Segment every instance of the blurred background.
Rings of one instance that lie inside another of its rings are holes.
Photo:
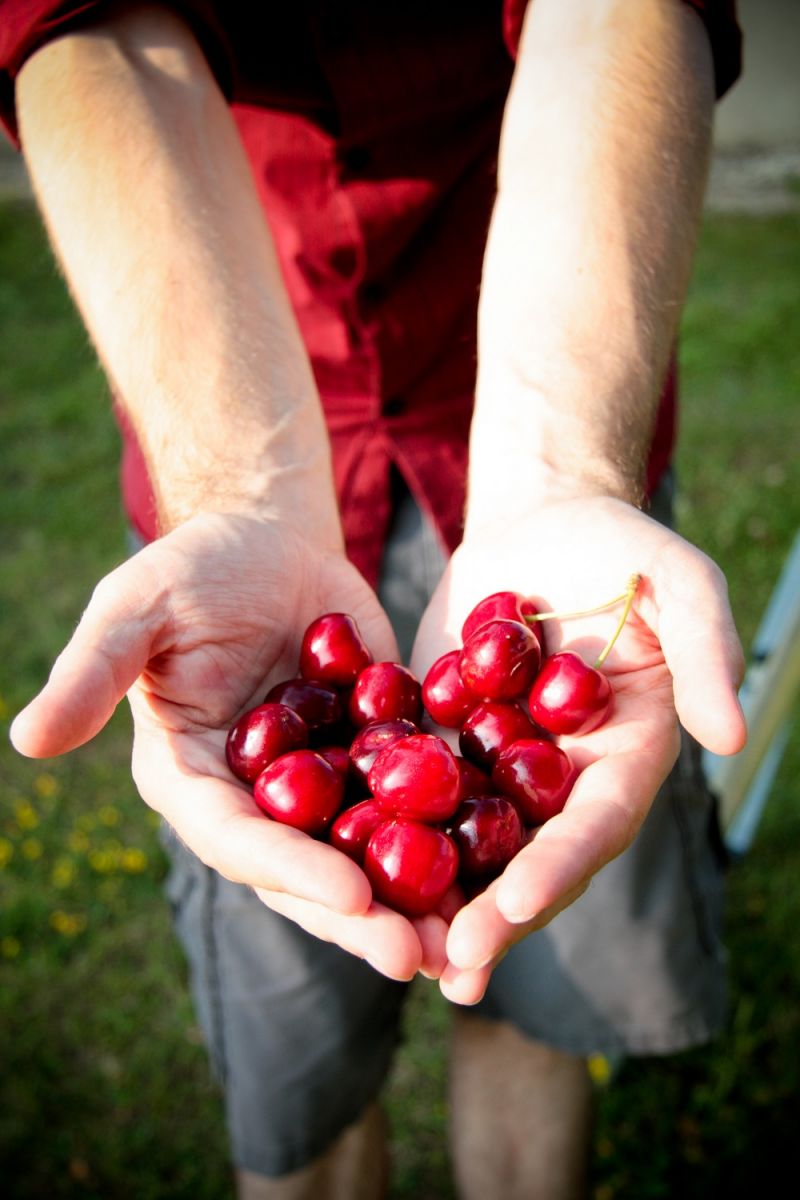
[[[0,703],[0,1192],[17,1200],[60,1197],[219,1200],[232,1195],[220,1101],[210,1079],[161,891],[164,865],[152,818],[135,796],[128,770],[129,717],[123,708],[96,742],[62,760],[32,764],[13,755],[6,736],[11,717],[38,688],[99,578],[124,555],[124,528],[116,493],[117,440],[101,376],[50,255],[19,159],[3,145],[0,161]],[[715,557],[727,573],[740,634],[748,647],[800,524],[800,8],[794,0],[739,0],[745,42],[745,75],[718,109],[714,160],[705,219],[682,335],[683,416],[678,461],[680,530]],[[671,1058],[594,1064],[599,1117],[592,1182],[593,1200],[629,1197],[736,1198],[763,1189],[764,1164],[793,1178],[800,1105],[800,708],[795,701],[788,744],[753,845],[729,870],[728,935],[733,990],[728,1028],[716,1046]],[[451,1198],[445,1143],[447,1012],[435,986],[421,981],[413,990],[403,1045],[387,1092],[396,1161],[392,1197]]]

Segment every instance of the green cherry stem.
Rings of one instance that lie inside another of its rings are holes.
[[[635,574],[630,577],[626,591],[624,595],[625,603],[616,628],[608,643],[593,664],[595,668],[601,667],[605,661],[618,638],[624,626],[632,607],[636,592],[641,581],[641,575]]]
[[[628,599],[631,594],[631,586],[635,578],[636,583],[633,587],[634,593],[640,579],[639,575],[632,577],[626,590],[612,599],[602,604],[587,610],[555,612],[547,612],[531,614],[526,614],[524,618],[527,623],[532,624],[549,620],[563,620],[586,617],[598,614]]]

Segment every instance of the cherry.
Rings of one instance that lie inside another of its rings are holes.
[[[308,729],[302,718],[291,708],[279,703],[265,703],[246,712],[228,732],[225,749],[227,763],[234,775],[245,782],[253,782],[262,771],[275,759],[288,751],[303,748],[308,745]]]
[[[459,773],[459,802],[471,797],[494,794],[495,789],[490,778],[473,763],[459,755],[455,755],[456,763]]]
[[[514,801],[526,825],[537,826],[562,810],[577,776],[577,771],[566,753],[553,743],[539,739],[522,739],[513,743],[498,756],[492,771],[492,781],[499,790]]]
[[[343,716],[341,700],[338,694],[331,688],[322,682],[299,679],[290,679],[277,684],[267,693],[266,702],[277,702],[287,705],[302,717],[310,731],[316,734],[329,735],[339,726]]]
[[[364,860],[364,868],[376,899],[408,917],[421,917],[436,908],[456,879],[459,862],[458,852],[452,839],[443,831],[404,817],[398,817],[384,822],[376,828],[368,842]]]
[[[322,834],[338,812],[342,802],[345,784],[342,775],[320,755],[308,748],[287,753],[278,758],[259,775],[254,784],[254,798],[259,807],[271,817],[312,835]]]
[[[484,770],[491,771],[497,757],[507,746],[521,738],[536,736],[536,728],[520,704],[513,702],[486,701],[479,704],[468,717],[459,734],[459,748],[464,756]]]
[[[413,818],[421,822],[436,823],[452,816],[458,804],[460,778],[454,755],[445,741],[434,734],[416,734],[395,742],[380,753],[369,772],[368,783],[371,792],[387,813]]]
[[[556,735],[588,733],[603,724],[610,714],[613,702],[613,694],[608,678],[600,671],[586,663],[578,654],[572,651],[560,651],[546,659],[531,689],[528,702],[531,715],[538,725]]]
[[[508,619],[524,623],[525,616],[534,615],[537,611],[535,605],[520,593],[512,591],[501,591],[492,594],[482,600],[473,608],[463,624],[461,632],[462,644],[466,642],[480,627],[491,620]],[[534,627],[535,634],[541,639],[541,628]]]
[[[490,795],[468,798],[460,805],[447,829],[458,848],[461,873],[469,877],[492,877],[500,873],[523,846],[524,832],[519,813],[512,800],[504,796]]]
[[[460,650],[451,650],[435,661],[429,669],[422,684],[422,698],[425,708],[435,723],[448,728],[459,728],[476,704],[478,699],[466,686],[459,671]]]
[[[337,745],[324,745],[316,747],[316,752],[327,761],[347,780],[350,773],[350,757],[348,747]]]
[[[387,817],[385,810],[371,797],[341,811],[335,819],[330,829],[329,836],[329,843],[362,865],[369,838],[378,826],[386,821]]]
[[[405,737],[419,733],[418,727],[412,722],[405,720],[371,723],[360,730],[353,739],[349,751],[352,772],[356,779],[366,789],[368,785],[367,780],[369,772],[379,753],[389,745]]]
[[[323,682],[337,688],[349,688],[364,668],[374,660],[363,639],[354,620],[350,615],[342,613],[328,613],[314,620],[305,631],[301,645],[299,660],[300,673],[305,679]]]
[[[359,674],[349,700],[348,712],[352,724],[358,728],[372,722],[405,719],[418,724],[421,717],[422,704],[420,683],[408,668],[396,662],[379,662],[367,666]]]
[[[464,683],[479,699],[503,701],[517,699],[529,688],[539,668],[541,657],[539,641],[530,628],[521,622],[503,619],[489,621],[474,632],[464,644],[459,660],[459,672]]]

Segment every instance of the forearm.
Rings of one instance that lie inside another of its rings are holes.
[[[713,71],[705,32],[696,14],[677,0],[642,0],[632,18],[629,5],[617,0],[593,3],[535,0],[529,8],[501,141],[498,195],[486,254],[479,320],[479,377],[471,449],[468,525],[480,524],[562,490],[612,494],[638,503],[659,392],[676,332],[691,266],[707,169],[713,100]]]
[[[330,545],[340,543],[327,437],[311,370],[285,293],[272,243],[234,123],[205,61],[189,30],[169,14],[154,8],[131,14],[47,45],[27,62],[18,81],[17,99],[23,145],[39,201],[70,286],[114,388],[122,398],[142,443],[155,485],[162,528],[168,529],[200,511],[291,512]]]

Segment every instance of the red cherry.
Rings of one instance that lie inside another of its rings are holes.
[[[435,823],[449,818],[458,806],[459,786],[459,772],[452,752],[444,740],[433,734],[417,734],[397,741],[379,754],[369,772],[368,783],[371,792],[387,813],[415,819],[422,822]]]
[[[513,591],[501,591],[492,594],[479,602],[470,613],[463,624],[461,632],[461,639],[464,644],[474,632],[489,621],[499,619],[508,619],[525,623],[524,619],[526,615],[534,615],[537,611],[536,606],[520,593]],[[542,626],[538,623],[530,627],[542,645]]]
[[[286,752],[306,747],[308,743],[308,729],[302,718],[291,708],[279,703],[265,703],[246,712],[234,725],[228,733],[225,750],[227,763],[233,773],[241,780],[251,782],[274,760]]]
[[[405,737],[419,733],[418,727],[410,721],[399,720],[374,723],[366,726],[357,733],[353,739],[349,751],[352,772],[356,780],[367,790],[368,785],[367,780],[368,774],[379,753],[389,745]]]
[[[299,664],[300,673],[305,679],[323,682],[337,688],[349,688],[355,681],[360,671],[374,660],[362,637],[353,618],[346,613],[329,613],[318,618],[309,625],[303,637],[300,651]]]
[[[333,766],[346,780],[350,772],[350,758],[348,748],[344,746],[336,745],[325,745],[316,747],[316,752]]]
[[[330,843],[357,862],[362,865],[369,838],[378,826],[386,821],[386,813],[374,799],[370,797],[339,813],[330,828],[329,837]]]
[[[341,700],[338,694],[330,687],[318,681],[309,681],[301,679],[290,679],[277,684],[267,693],[266,702],[278,702],[287,705],[301,716],[312,733],[324,735],[330,735],[340,723],[343,716]]]
[[[422,687],[422,697],[425,708],[435,723],[448,728],[459,728],[477,703],[477,698],[465,685],[459,672],[460,650],[454,650],[445,654],[433,663],[426,675]]]
[[[421,685],[409,669],[396,662],[380,662],[368,666],[359,674],[350,697],[348,710],[351,723],[358,728],[372,722],[405,719],[418,724],[421,714]]]
[[[450,837],[442,831],[409,819],[400,817],[386,821],[377,827],[368,842],[364,862],[364,869],[370,881],[376,899],[408,917],[420,917],[436,908],[456,879],[459,862],[456,846]]]
[[[292,826],[312,835],[321,834],[335,817],[341,805],[344,792],[344,780],[340,773],[320,755],[309,749],[302,749],[282,755],[260,774],[254,783],[254,797],[259,807],[276,820]]]
[[[490,877],[499,874],[522,847],[524,840],[523,828],[518,811],[511,799],[495,795],[468,798],[462,803],[448,826],[448,831],[458,847],[461,873],[469,877]]]
[[[612,688],[605,674],[588,664],[574,651],[562,651],[547,657],[529,693],[530,714],[539,726],[554,734],[583,734],[598,728],[610,715],[613,702]]]
[[[540,739],[522,739],[508,746],[498,757],[492,771],[492,780],[496,787],[515,802],[522,818],[527,825],[537,826],[562,810],[577,776],[577,771],[566,753],[554,744]]]
[[[507,620],[492,620],[481,626],[465,642],[459,658],[459,671],[464,684],[478,697],[485,700],[512,700],[521,696],[530,686],[540,665],[541,653],[538,639],[528,627],[520,622]]]
[[[472,762],[459,755],[455,755],[456,763],[459,773],[459,803],[470,797],[489,795],[494,794],[496,790],[490,778]]]
[[[527,714],[517,702],[504,703],[493,701],[487,701],[479,704],[473,711],[463,726],[459,735],[459,746],[463,755],[482,769],[490,771],[498,755],[513,742],[526,737],[535,737],[537,731]]]

